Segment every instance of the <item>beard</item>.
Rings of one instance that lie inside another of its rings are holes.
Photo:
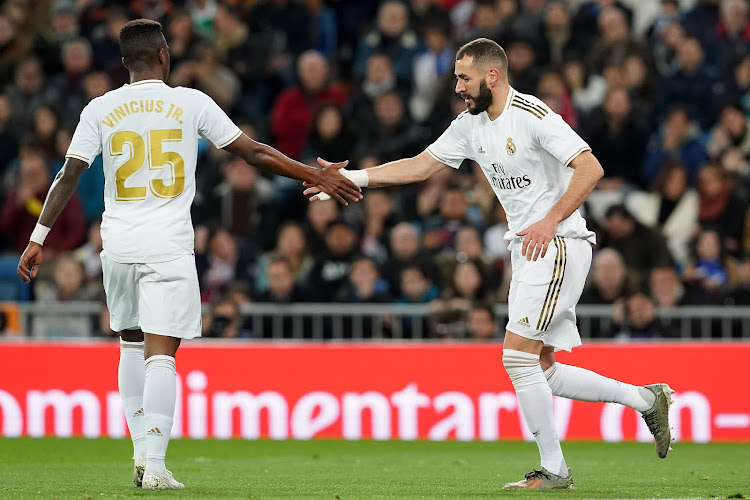
[[[475,96],[463,92],[460,97],[473,99],[473,107],[467,103],[467,110],[473,115],[477,115],[487,110],[493,104],[493,98],[491,90],[488,87],[484,78],[480,83],[479,93]]]

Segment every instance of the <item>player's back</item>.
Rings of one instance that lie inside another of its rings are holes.
[[[102,235],[105,251],[114,260],[120,262],[160,262],[193,252],[193,232],[190,209],[194,197],[198,142],[204,136],[209,138],[219,147],[232,142],[240,133],[237,128],[208,96],[197,90],[180,87],[172,88],[160,80],[144,80],[114,90],[92,101],[84,110],[67,156],[81,159],[90,163],[96,155],[92,153],[96,141],[102,154],[105,179],[105,209],[102,222]]]

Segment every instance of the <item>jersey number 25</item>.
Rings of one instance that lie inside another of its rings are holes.
[[[154,179],[150,180],[148,187],[155,196],[165,199],[175,198],[181,194],[185,185],[185,170],[183,158],[176,152],[166,152],[162,151],[163,142],[180,142],[182,138],[182,129],[166,129],[164,130],[151,130],[148,134],[148,164],[149,170],[161,170],[166,167],[170,167],[172,182],[166,185],[162,179]],[[115,171],[116,201],[137,201],[146,199],[147,186],[125,186],[127,179],[138,171],[143,166],[147,150],[142,136],[132,131],[119,131],[112,136],[110,146],[111,156],[117,156],[122,155],[125,144],[130,146],[131,157]]]

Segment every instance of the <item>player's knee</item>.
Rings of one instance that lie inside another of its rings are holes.
[[[514,386],[518,387],[524,384],[524,380],[532,378],[536,373],[540,371],[540,364],[539,355],[525,352],[508,349],[503,349],[503,364]]]

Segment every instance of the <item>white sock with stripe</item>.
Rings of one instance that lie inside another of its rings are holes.
[[[556,362],[544,372],[546,378],[553,394],[565,398],[590,402],[614,402],[630,407],[640,412],[650,409],[655,404],[655,395],[648,389],[617,381],[579,367],[561,364]]]
[[[541,456],[541,465],[548,471],[563,477],[568,477],[568,469],[561,448],[554,422],[552,402],[552,392],[541,368],[539,355],[508,349],[503,349],[503,363],[514,386],[520,408],[529,429],[534,436]]]
[[[176,373],[174,357],[165,355],[155,355],[148,358],[145,364],[145,376],[144,405],[146,436],[147,458],[146,471],[152,473],[163,474],[165,469],[165,458],[168,445],[174,416],[176,397]]]
[[[133,459],[145,458],[146,452],[145,428],[143,402],[145,372],[144,361],[144,342],[131,342],[120,339],[120,356],[118,368],[118,386],[124,412],[133,444]]]

